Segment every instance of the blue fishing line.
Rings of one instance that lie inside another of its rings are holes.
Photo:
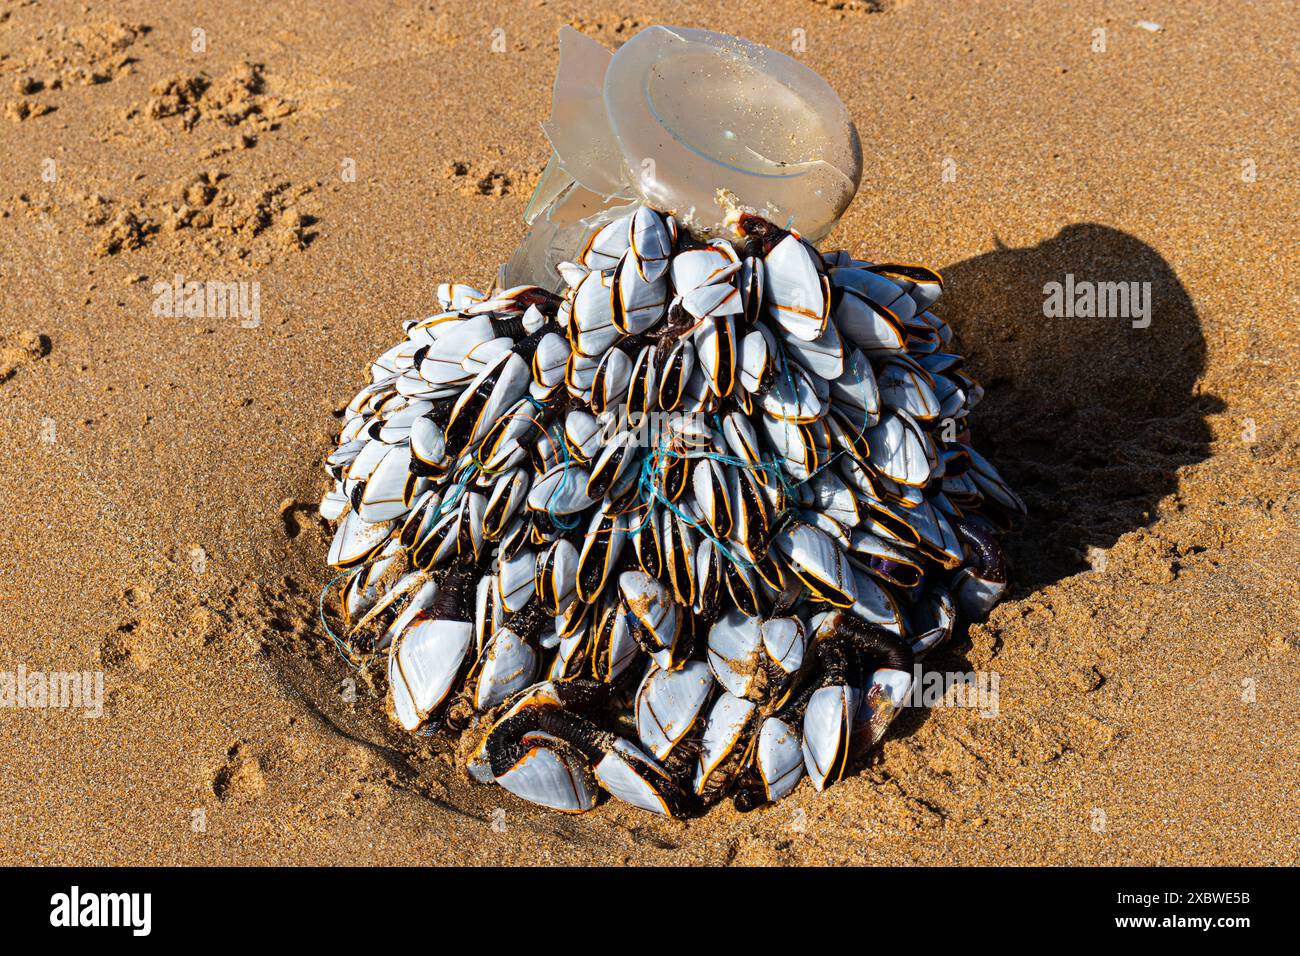
[[[563,433],[552,433],[552,442],[563,455],[563,469],[560,481],[547,500],[547,511],[550,521],[557,527],[566,531],[572,530],[578,527],[580,520],[576,517],[571,519],[561,520],[555,509],[554,500],[568,487],[570,468],[574,462]]]
[[[733,552],[724,541],[714,536],[706,526],[683,513],[661,492],[659,485],[670,461],[680,459],[711,459],[727,466],[743,468],[751,472],[771,475],[780,485],[785,502],[797,502],[799,488],[811,482],[846,453],[863,464],[851,446],[837,450],[805,479],[793,481],[783,464],[774,458],[763,458],[758,462],[713,451],[680,451],[666,447],[666,435],[653,453],[645,459],[638,481],[638,497],[646,513],[631,534],[638,534],[652,518],[656,502],[662,503],[671,513],[713,543],[728,560],[741,567],[752,568],[756,565]],[[791,395],[797,406],[798,396],[789,359],[781,341],[773,336]],[[864,380],[862,384],[864,417],[862,425],[853,440],[854,444],[862,438],[870,426],[868,392]],[[802,511],[796,504],[788,504],[776,515],[777,523]],[[711,417],[715,430],[722,431],[719,415],[715,411]],[[796,427],[788,419],[782,418],[785,429]]]
[[[364,663],[358,660],[358,654],[346,640],[336,635],[326,619],[324,603],[329,591],[337,581],[347,576],[359,573],[364,569],[382,559],[377,557],[368,559],[356,567],[347,569],[334,576],[321,590],[318,600],[318,609],[319,619],[325,631],[331,639],[340,655],[348,666],[360,673],[364,668]]]
[[[322,589],[318,597],[318,613],[322,626],[333,642],[340,654],[351,667],[359,672],[365,666],[357,660],[358,654],[345,639],[338,636],[330,626],[325,614],[324,603],[331,588],[342,578],[360,571],[385,558],[382,554],[368,559],[356,567],[343,570],[329,581]],[[480,467],[476,460],[472,459],[462,467],[462,473],[456,484],[442,500],[434,511],[430,522],[431,526],[451,510],[458,501],[473,476]]]
[[[712,452],[680,452],[666,447],[667,435],[665,434],[654,454],[647,457],[638,480],[638,495],[646,509],[646,515],[632,534],[638,534],[649,520],[653,520],[654,501],[662,502],[665,507],[679,519],[711,541],[726,558],[734,564],[746,567],[755,567],[752,563],[734,554],[722,540],[711,534],[709,529],[686,515],[664,496],[654,479],[661,473],[655,469],[655,461],[671,456],[675,459],[710,457],[721,461],[728,457]],[[736,457],[734,461],[743,465],[747,463]]]
[[[550,431],[543,427],[543,434],[550,438],[557,450],[563,453],[564,472],[562,473],[561,482],[547,499],[547,509],[548,517],[555,526],[566,531],[575,529],[580,524],[579,519],[562,520],[555,510],[553,502],[558,495],[568,487],[569,477],[568,473],[572,463],[572,457],[565,440],[563,430],[557,427]],[[536,412],[543,414],[548,411],[547,406],[528,393],[522,398],[531,405]]]
[[[456,505],[472,477],[481,467],[477,460],[471,458],[462,468],[463,475],[459,478],[448,494],[443,497],[435,510],[429,523],[431,528]]]

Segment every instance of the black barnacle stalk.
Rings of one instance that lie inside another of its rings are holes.
[[[463,620],[471,620],[474,588],[479,576],[479,569],[473,565],[464,565],[447,568],[439,575],[437,592],[425,613],[427,617],[434,619]]]
[[[695,801],[669,774],[615,734],[586,717],[609,703],[612,687],[596,680],[573,679],[541,685],[504,706],[505,714],[495,721],[480,747],[492,776],[503,786],[532,801],[563,810],[580,811],[593,805],[598,785],[671,816],[685,817],[695,810]],[[550,773],[538,773],[536,765],[544,765]]]
[[[738,227],[744,237],[746,254],[757,257],[763,257],[770,253],[777,244],[789,235],[788,231],[763,218],[753,214],[745,213],[739,217]]]
[[[1008,582],[1007,570],[1002,546],[986,523],[972,518],[964,519],[959,518],[951,522],[953,528],[961,539],[969,548],[979,577],[986,581],[1003,585]]]

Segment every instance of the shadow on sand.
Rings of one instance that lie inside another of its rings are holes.
[[[1094,224],[1075,224],[1035,247],[1001,249],[944,267],[945,295],[935,309],[952,325],[971,372],[985,384],[986,398],[973,414],[973,440],[1024,498],[1030,515],[1007,543],[1016,595],[1037,589],[1087,568],[1088,547],[1109,547],[1120,535],[1150,522],[1157,502],[1176,489],[1178,469],[1206,458],[1211,435],[1204,416],[1222,410],[1222,402],[1197,390],[1207,353],[1196,309],[1172,268],[1152,247],[1124,232]],[[1064,281],[1068,273],[1078,282],[1150,282],[1150,325],[1140,329],[1125,317],[1073,318],[1044,316],[1045,284]]]
[[[955,350],[966,356],[967,370],[985,385],[986,397],[972,415],[973,441],[1024,499],[1030,514],[1004,541],[1013,579],[1008,599],[1024,596],[1088,568],[1089,547],[1108,548],[1124,533],[1151,523],[1157,503],[1176,489],[1178,468],[1205,460],[1212,435],[1204,417],[1223,409],[1223,402],[1198,390],[1207,355],[1197,310],[1173,269],[1154,248],[1127,233],[1097,224],[1073,224],[1034,247],[1000,249],[941,268],[946,291],[934,310],[956,331]],[[1065,283],[1068,273],[1076,282],[1150,282],[1150,325],[1139,329],[1126,317],[1045,317],[1046,284]],[[925,661],[927,669],[966,671],[968,646],[958,633],[952,643]],[[902,713],[890,734],[907,737],[924,724],[929,712],[919,708]]]

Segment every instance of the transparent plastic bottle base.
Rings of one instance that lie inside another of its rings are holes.
[[[728,216],[748,211],[795,230],[814,243],[829,233],[855,195],[861,178],[861,146],[849,113],[831,87],[813,71],[788,56],[737,37],[701,30],[656,26],[642,30],[613,55],[599,43],[566,26],[560,33],[560,58],[550,119],[542,125],[554,151],[524,214],[531,231],[498,277],[503,286],[534,284],[557,290],[562,284],[554,267],[574,255],[585,236],[638,202],[674,214],[680,225],[701,239],[729,236]]]

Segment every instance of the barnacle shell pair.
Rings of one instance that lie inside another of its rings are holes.
[[[409,732],[472,729],[468,772],[534,803],[573,813],[593,807],[601,791],[651,811],[682,816],[730,793],[743,809],[782,798],[805,776],[822,790],[879,740],[910,691],[915,659],[948,639],[959,615],[981,617],[1007,586],[997,535],[1023,505],[969,441],[965,420],[983,392],[951,348],[951,330],[929,310],[941,291],[940,276],[922,266],[864,262],[842,252],[822,254],[790,224],[806,207],[814,229],[827,230],[842,209],[784,194],[785,224],[734,204],[705,224],[696,205],[685,223],[668,202],[611,202],[585,229],[549,277],[482,292],[462,284],[439,287],[440,313],[405,323],[406,337],[371,364],[371,380],[350,403],[339,446],[325,463],[335,482],[320,510],[338,525],[328,560],[341,571],[335,639],[351,660],[386,654],[390,713]],[[631,40],[608,65],[602,101],[617,103],[622,56],[659,105],[655,76],[665,63],[707,74],[713,61],[753,68],[752,44],[656,27]],[[551,136],[569,183],[546,202],[547,217],[581,186],[564,117],[563,66]],[[764,50],[759,75],[805,96],[825,89],[790,79],[779,55]],[[737,197],[750,174],[705,182]]]

